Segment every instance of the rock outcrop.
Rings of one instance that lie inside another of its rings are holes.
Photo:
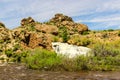
[[[51,49],[51,39],[50,35],[45,34],[41,34],[31,33],[29,39],[28,47],[30,47],[34,49],[34,48],[39,47],[47,49]]]
[[[36,22],[34,21],[35,20],[30,17],[26,18],[25,18],[21,20],[21,26],[22,26]]]
[[[11,42],[11,35],[10,30],[7,29],[3,23],[0,23],[0,50],[1,52],[8,48],[10,46],[8,46]]]
[[[57,35],[58,34],[58,30],[57,26],[52,25],[40,24],[36,24],[35,27],[35,29],[39,32],[50,34]]]
[[[70,45],[66,43],[54,42],[52,42],[52,47],[57,54],[61,54],[70,58],[74,58],[74,57],[82,55],[87,56],[87,55],[90,56],[90,53],[88,53],[92,50],[91,49],[86,47],[73,45]]]

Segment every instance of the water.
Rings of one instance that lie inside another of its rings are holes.
[[[0,80],[120,80],[120,72],[108,72],[92,71],[86,72],[88,71],[74,72],[61,72],[57,71],[59,72],[45,71],[41,71],[28,69],[24,66],[20,64],[4,64],[6,65],[1,65],[0,68]]]

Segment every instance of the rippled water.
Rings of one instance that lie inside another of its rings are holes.
[[[94,71],[90,72],[92,71],[88,72],[58,72],[42,71],[28,69],[24,66],[20,64],[7,64],[5,65],[0,66],[0,80],[120,80],[120,72],[92,72]]]

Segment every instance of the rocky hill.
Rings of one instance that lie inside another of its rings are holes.
[[[41,23],[36,21],[32,18],[31,17],[25,18],[21,20],[21,25],[18,27],[12,30],[7,29],[3,23],[0,23],[0,51],[1,53],[5,53],[7,51],[11,51],[11,50],[16,53],[20,52],[24,49],[33,49],[37,47],[44,48],[50,50],[51,50],[51,42],[68,42],[72,35],[77,34],[81,34],[85,31],[88,31],[88,27],[86,25],[79,23],[75,23],[72,19],[72,18],[62,14],[56,14],[54,17],[47,22]]]

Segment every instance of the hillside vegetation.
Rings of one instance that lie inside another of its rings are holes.
[[[69,71],[88,70],[120,70],[120,30],[112,30],[112,29],[100,31],[95,31],[89,30],[88,26],[84,24],[79,23],[75,23],[72,19],[72,18],[62,14],[56,14],[53,18],[46,22],[42,23],[36,21],[32,18],[31,17],[25,18],[21,20],[21,25],[18,27],[12,30],[7,29],[3,23],[0,23],[0,59],[1,63],[6,62],[22,62],[26,63],[28,67],[33,69],[54,70],[64,70]],[[79,56],[77,58],[73,59],[68,59],[62,56],[57,56],[55,52],[53,52],[51,45],[52,42],[63,42],[79,46],[85,46],[91,48],[94,55],[89,57]]]

